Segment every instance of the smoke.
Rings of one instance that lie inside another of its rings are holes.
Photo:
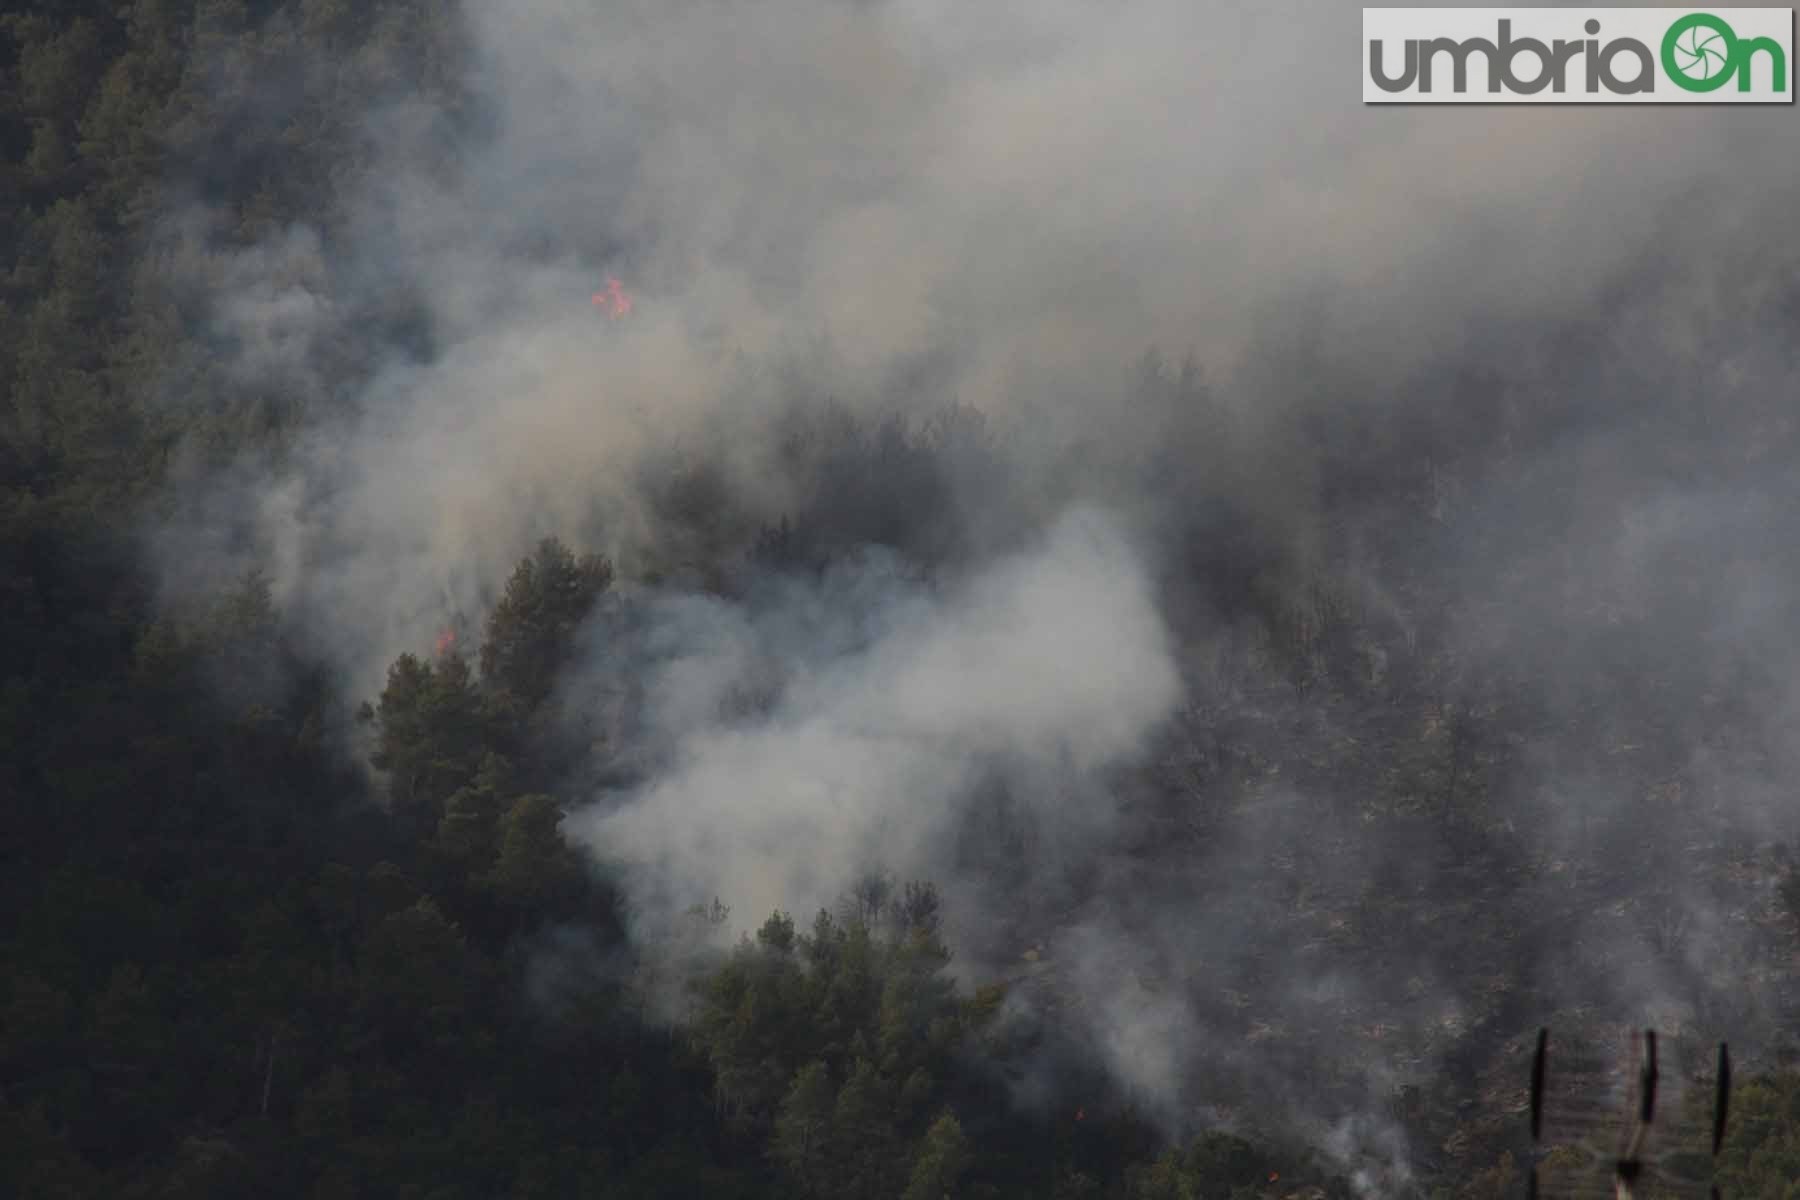
[[[654,599],[639,644],[659,649],[650,661],[610,662],[587,682],[601,693],[635,678],[645,690],[643,743],[660,749],[647,783],[577,821],[575,833],[618,863],[644,918],[654,921],[714,896],[728,896],[754,914],[831,908],[858,868],[930,878],[973,791],[1010,771],[1029,781],[1049,763],[1065,773],[1061,792],[1031,797],[1046,806],[1069,804],[1075,791],[1093,813],[1056,813],[1055,834],[1072,849],[1084,831],[1105,824],[1107,796],[1092,781],[1139,749],[1179,696],[1178,673],[1146,579],[1117,526],[1093,511],[1066,515],[1030,551],[992,564],[941,595],[878,561],[855,564],[816,587],[787,583],[741,607],[685,596]],[[733,719],[732,695],[759,686],[772,694],[746,719]],[[576,695],[575,712],[598,711],[594,696]]]
[[[485,609],[512,562],[548,533],[615,555],[626,577],[663,579],[596,621],[560,696],[575,723],[635,722],[569,827],[622,874],[641,931],[717,894],[747,919],[823,905],[865,868],[933,876],[946,889],[965,971],[1008,971],[1035,944],[1046,968],[1010,1002],[1031,1019],[1060,1023],[1175,1132],[1258,1100],[1337,1130],[1319,1143],[1410,1171],[1387,1104],[1403,1085],[1475,1086],[1477,1047],[1583,1006],[1761,1032],[1777,1015],[1771,988],[1737,986],[1766,963],[1774,910],[1767,845],[1794,837],[1793,502],[1795,252],[1783,224],[1795,201],[1791,113],[1713,108],[1366,108],[1356,101],[1357,9],[1279,4],[768,0],[749,9],[708,0],[528,1],[466,8],[466,104],[380,92],[359,126],[371,154],[313,223],[238,240],[225,216],[191,195],[160,228],[145,269],[203,308],[216,382],[303,400],[307,416],[270,458],[190,471],[152,545],[172,595],[259,561],[284,611],[360,695],[374,690],[390,657]],[[832,516],[831,492],[790,455],[797,410],[918,418],[958,399],[990,419],[994,469],[876,504],[891,530],[816,579],[746,567],[736,592],[683,585],[785,515]],[[1203,376],[1129,368],[1151,344],[1198,360]],[[614,320],[591,303],[612,277],[635,302]],[[911,562],[909,543],[961,546],[953,562]]]
[[[1330,70],[1356,42],[1355,12],[1141,2],[1098,15],[1082,5],[1001,4],[971,15],[932,4],[782,0],[747,15],[709,2],[604,6],[545,1],[466,13],[475,122],[382,95],[362,134],[378,148],[315,228],[286,229],[235,255],[210,284],[228,374],[269,380],[269,361],[368,337],[372,317],[406,296],[418,331],[358,354],[355,400],[279,467],[292,501],[250,520],[242,536],[302,563],[276,581],[288,606],[317,613],[321,643],[350,671],[427,638],[446,608],[481,609],[480,589],[543,532],[575,532],[629,558],[662,536],[632,476],[649,454],[670,446],[730,447],[736,496],[757,515],[779,513],[789,498],[765,460],[772,410],[792,398],[792,381],[860,407],[960,400],[1087,433],[1115,426],[1121,368],[1151,343],[1194,353],[1221,377],[1235,376],[1270,323],[1307,298],[1314,355],[1374,395],[1444,354],[1492,355],[1482,325],[1581,313],[1653,244],[1668,263],[1729,272],[1719,247],[1780,208],[1777,192],[1740,185],[1710,206],[1684,202],[1712,179],[1780,178],[1768,114],[1628,110],[1374,111],[1344,100]],[[621,275],[640,301],[628,320],[601,328],[586,301],[609,273]],[[329,264],[286,287],[272,262],[296,246]],[[1293,396],[1256,395],[1249,424],[1275,423]],[[224,221],[185,211],[168,240]],[[347,610],[368,630],[348,639],[337,626]],[[1230,46],[1195,67],[1195,47]]]

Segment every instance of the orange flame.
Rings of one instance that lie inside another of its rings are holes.
[[[592,298],[593,305],[615,320],[628,315],[634,307],[634,301],[616,277],[608,277],[605,290],[594,294]]]
[[[445,628],[436,637],[434,648],[435,655],[441,658],[454,651],[457,641],[457,636],[454,628]]]

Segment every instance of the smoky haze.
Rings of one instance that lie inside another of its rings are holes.
[[[1022,1103],[1054,1095],[1060,1056],[1097,1061],[1174,1133],[1274,1110],[1384,1187],[1443,1152],[1402,1131],[1405,1089],[1487,1087],[1517,1034],[1575,1007],[1604,1025],[1651,1019],[1762,1040],[1788,1005],[1772,891],[1778,843],[1794,839],[1793,530],[1794,122],[1786,108],[1375,108],[1357,102],[1358,8],[1275,4],[642,0],[468,5],[460,104],[382,93],[366,112],[367,160],[315,224],[236,242],[199,194],[174,189],[145,270],[204,301],[222,372],[310,405],[305,432],[270,460],[192,470],[150,540],[173,599],[254,561],[270,571],[278,603],[359,697],[377,692],[387,662],[486,610],[511,564],[547,534],[614,556],[623,580],[568,667],[559,701],[569,727],[602,744],[622,677],[636,679],[638,758],[585,772],[568,828],[621,873],[642,936],[716,894],[748,928],[777,906],[804,916],[868,870],[939,882],[967,977],[1017,976],[1007,1019],[1059,1032],[1016,1081]],[[744,552],[784,516],[829,523],[829,491],[783,450],[817,413],[924,424],[956,402],[980,416],[932,495],[880,500],[882,537],[847,532],[828,570],[784,573]],[[616,321],[588,301],[613,275],[636,302]],[[669,497],[699,479],[716,499],[705,522]],[[730,586],[707,585],[708,559],[729,561]]]

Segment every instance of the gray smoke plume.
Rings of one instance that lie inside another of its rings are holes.
[[[655,920],[715,894],[759,917],[779,907],[804,914],[833,907],[858,866],[928,879],[942,855],[959,807],[992,772],[1018,769],[1028,781],[1050,764],[1064,775],[1057,786],[1029,795],[1029,802],[1058,810],[1078,799],[1096,810],[1054,812],[1054,833],[1072,847],[1107,822],[1106,797],[1091,781],[1140,750],[1180,694],[1177,673],[1149,585],[1117,526],[1094,512],[1077,512],[1055,523],[1040,544],[939,595],[875,562],[858,564],[806,596],[790,584],[742,609],[679,595],[656,602],[644,642],[666,650],[654,663],[632,663],[651,719],[642,737],[662,751],[643,787],[577,821],[577,834],[618,862],[646,916]],[[733,691],[753,684],[765,663],[781,676],[778,696],[747,721],[725,719]],[[577,713],[599,706],[577,695]]]
[[[1411,1170],[1402,1124],[1441,1132],[1407,1090],[1489,1088],[1493,1049],[1543,1018],[1577,1009],[1761,1037],[1783,1012],[1774,844],[1795,839],[1794,504],[1795,132],[1784,109],[1364,108],[1357,102],[1357,8],[1271,4],[772,0],[749,7],[699,0],[468,5],[467,105],[383,93],[362,121],[369,160],[316,223],[239,241],[203,199],[172,206],[145,270],[205,303],[220,388],[263,387],[311,406],[302,432],[269,460],[193,471],[153,541],[173,595],[261,562],[285,611],[360,695],[450,620],[480,616],[510,565],[547,533],[615,556],[625,578],[650,579],[621,626],[598,619],[560,695],[572,723],[604,724],[626,676],[643,691],[630,782],[586,791],[569,828],[620,871],[643,929],[717,894],[752,926],[776,906],[804,914],[870,868],[935,876],[948,895],[964,971],[1018,975],[1012,1017],[1060,1026],[1175,1132],[1274,1108],[1320,1132],[1317,1143],[1388,1186]],[[963,548],[948,567],[865,546],[818,579],[763,570],[735,593],[690,585],[707,557],[819,499],[784,459],[796,408],[920,419],[957,399],[989,420],[995,471],[958,476],[945,506],[892,509],[907,536]],[[712,488],[707,523],[672,514],[668,491],[698,479]],[[588,302],[612,275],[636,300],[616,321]],[[1197,373],[1143,360],[1148,345],[1197,360]]]

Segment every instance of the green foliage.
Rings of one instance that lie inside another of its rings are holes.
[[[362,1006],[377,1024],[407,1035],[417,1030],[422,1023],[433,1020],[451,1021],[467,993],[473,964],[461,933],[445,918],[431,898],[422,898],[410,907],[385,917],[367,933],[358,956]]]
[[[879,1073],[872,1061],[857,1059],[840,1089],[833,1110],[831,1123],[833,1148],[830,1165],[832,1194],[856,1200],[873,1200],[888,1194],[900,1165],[899,1133],[894,1122],[893,1081]]]
[[[1730,1109],[1730,1128],[1717,1165],[1716,1180],[1722,1194],[1737,1200],[1800,1200],[1800,1071],[1757,1079],[1735,1086]]]
[[[906,1190],[902,1195],[902,1200],[946,1200],[958,1196],[958,1183],[970,1165],[971,1151],[960,1124],[953,1114],[945,1113],[930,1126],[919,1149]]]
[[[761,945],[782,953],[790,952],[795,947],[795,928],[792,919],[784,913],[776,912],[771,915],[757,933],[757,942]]]
[[[574,635],[612,579],[612,565],[604,558],[592,555],[578,558],[556,539],[544,539],[532,556],[519,563],[487,622],[480,657],[482,682],[530,710],[548,698]]]
[[[834,1123],[834,1090],[826,1064],[814,1061],[798,1071],[781,1104],[776,1120],[772,1151],[802,1196],[830,1195],[826,1189],[830,1163],[829,1159]]]
[[[390,803],[397,814],[422,828],[434,827],[443,817],[448,799],[473,782],[493,743],[494,717],[464,658],[452,652],[433,663],[403,654],[392,666],[378,706],[364,713],[376,725],[377,741],[373,763],[387,773]]]
[[[558,803],[548,795],[534,794],[515,799],[500,820],[498,857],[489,877],[505,903],[521,911],[558,911],[564,899],[581,890],[583,864],[558,832],[563,815]]]
[[[472,780],[449,797],[436,831],[435,848],[464,875],[477,875],[494,869],[501,847],[501,817],[507,806],[510,763],[496,754],[487,753]]]

